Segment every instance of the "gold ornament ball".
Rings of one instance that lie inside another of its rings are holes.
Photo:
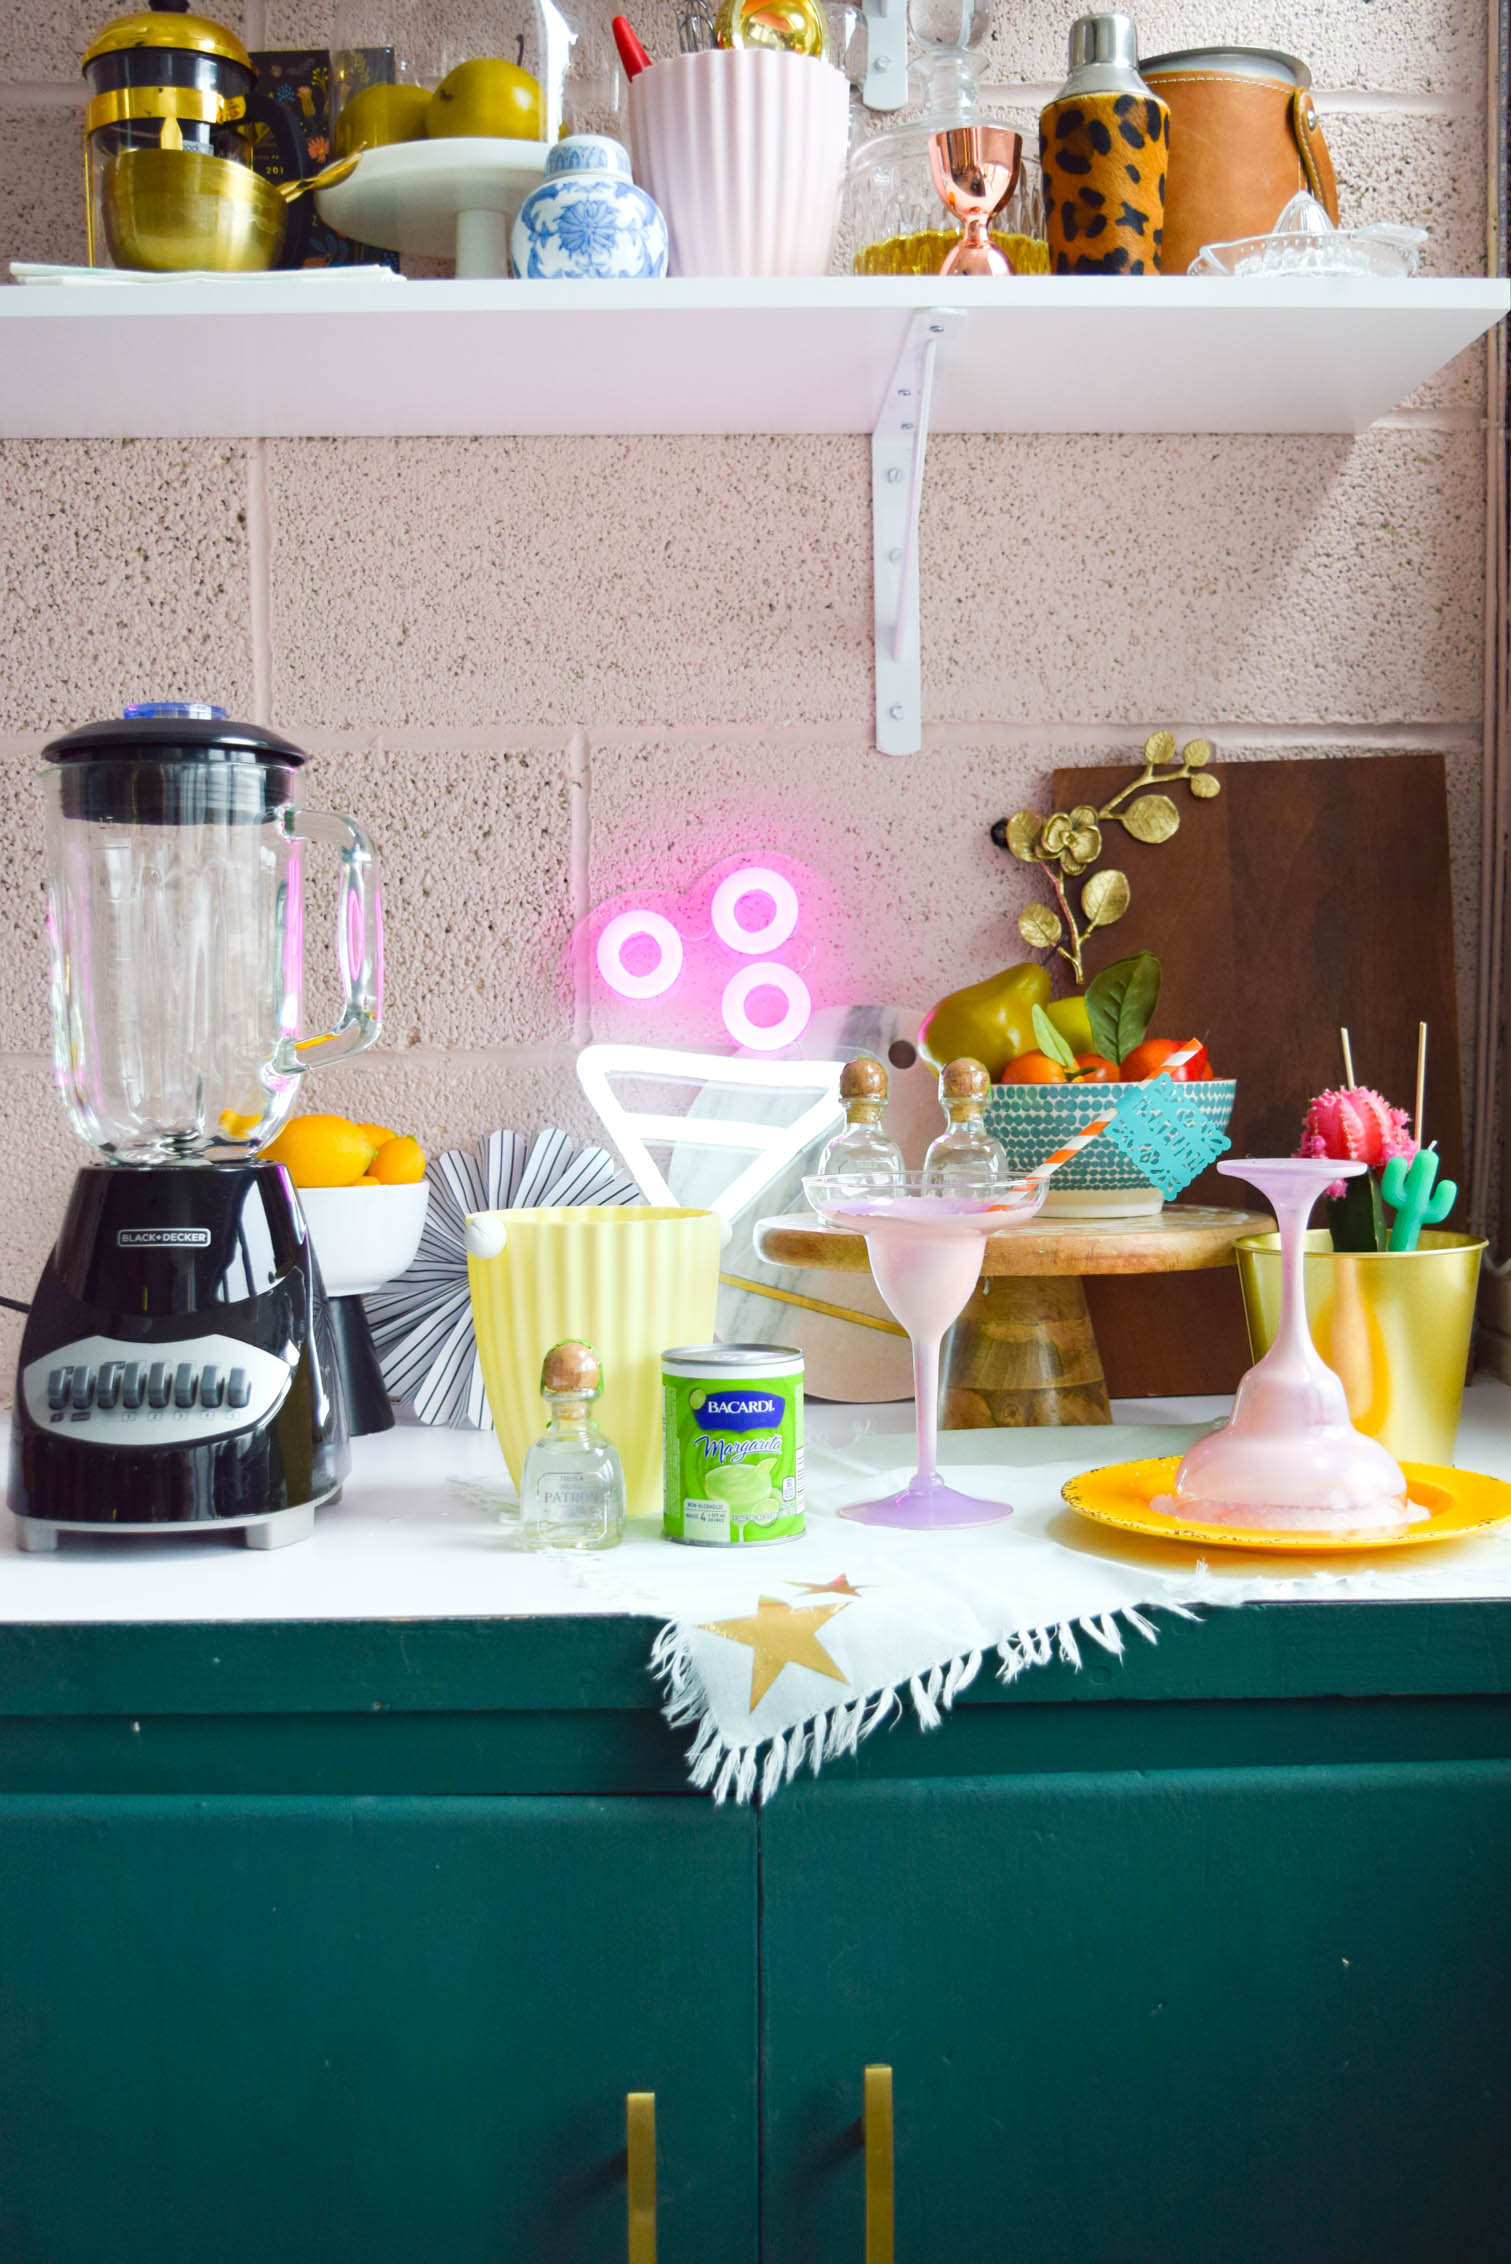
[[[715,23],[715,44],[722,48],[763,47],[826,59],[828,54],[827,22],[819,0],[724,0]]]

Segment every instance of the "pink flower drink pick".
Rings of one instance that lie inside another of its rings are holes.
[[[1154,1506],[1175,1518],[1199,1524],[1313,1532],[1317,1535],[1391,1533],[1431,1514],[1408,1501],[1405,1474],[1383,1446],[1352,1427],[1343,1384],[1316,1353],[1307,1320],[1304,1289],[1305,1227],[1310,1211],[1326,1186],[1331,1156],[1224,1160],[1216,1168],[1256,1186],[1270,1203],[1280,1232],[1283,1290],[1279,1327],[1270,1351],[1246,1373],[1239,1386],[1229,1423],[1195,1444],[1179,1466],[1173,1494],[1156,1498]],[[1358,1178],[1369,1166],[1362,1158],[1341,1160],[1343,1178]]]
[[[1406,1111],[1390,1104],[1372,1088],[1327,1089],[1312,1101],[1305,1119],[1298,1153],[1301,1157],[1351,1160],[1377,1171],[1394,1155],[1411,1156],[1417,1151]],[[1324,1189],[1329,1198],[1342,1198],[1346,1188],[1340,1178]]]

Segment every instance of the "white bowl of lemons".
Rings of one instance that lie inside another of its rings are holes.
[[[416,1255],[428,1207],[424,1152],[413,1138],[393,1134],[388,1128],[324,1114],[294,1117],[265,1152],[266,1159],[284,1164],[295,1187],[308,1227],[328,1297],[367,1296],[406,1271]]]

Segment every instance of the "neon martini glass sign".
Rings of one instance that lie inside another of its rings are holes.
[[[738,867],[718,882],[709,912],[716,942],[742,961],[724,983],[720,1000],[721,1020],[732,1042],[754,1052],[777,1052],[796,1043],[808,1027],[813,1002],[807,985],[795,968],[770,955],[788,943],[797,929],[801,908],[798,892],[787,876],[771,867],[753,864]],[[599,975],[607,987],[626,1000],[643,1003],[668,995],[681,977],[685,963],[685,936],[667,915],[648,906],[631,906],[611,917],[598,934],[594,955]],[[775,992],[783,1010],[775,1021],[755,1021],[750,1004],[761,993]],[[741,910],[755,904],[766,915],[749,924],[740,917]],[[633,966],[625,956],[631,945],[638,945]]]

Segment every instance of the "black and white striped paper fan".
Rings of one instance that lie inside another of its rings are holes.
[[[544,1130],[530,1140],[517,1133],[497,1130],[475,1152],[449,1151],[433,1158],[426,1170],[431,1199],[417,1254],[408,1272],[364,1300],[386,1388],[392,1399],[412,1402],[419,1420],[431,1425],[493,1429],[476,1347],[467,1270],[465,1223],[468,1213],[492,1209],[635,1204],[643,1200],[636,1184],[602,1147],[581,1148],[561,1130]]]

